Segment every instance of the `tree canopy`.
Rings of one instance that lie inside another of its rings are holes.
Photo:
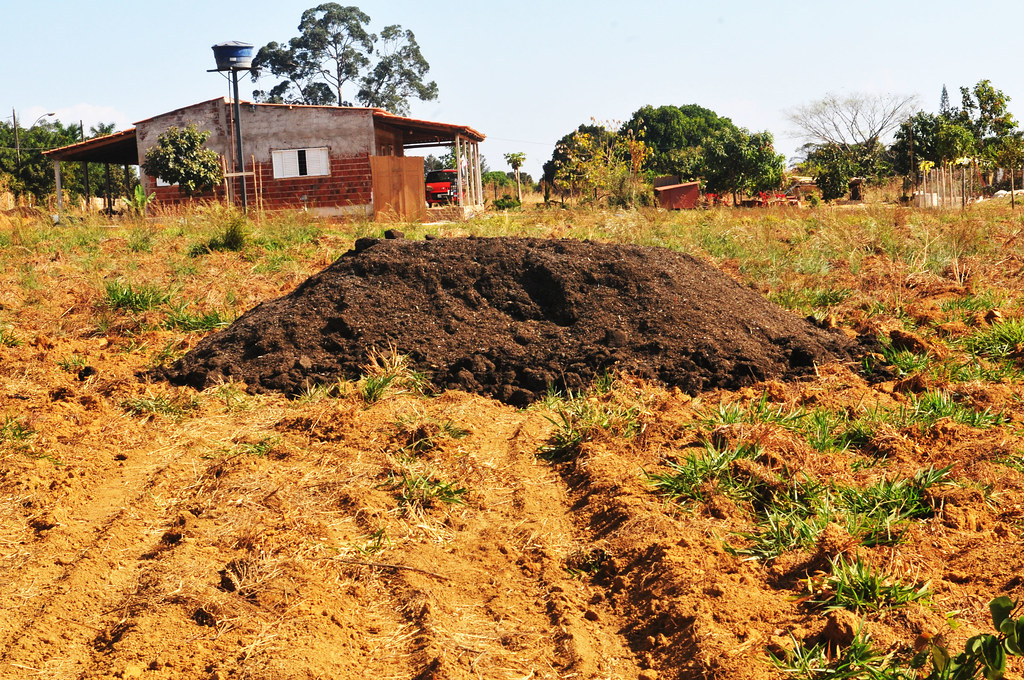
[[[905,175],[916,174],[922,161],[936,165],[948,164],[965,157],[979,157],[999,163],[1001,158],[1006,159],[1003,142],[1016,134],[1017,122],[1008,110],[1009,97],[993,86],[989,80],[981,80],[971,88],[961,87],[961,107],[950,106],[948,93],[944,85],[937,114],[919,111],[904,121],[894,136],[894,142],[889,151],[895,172]]]
[[[148,149],[142,166],[146,173],[172,184],[177,184],[182,192],[189,196],[195,195],[211,189],[223,180],[219,154],[203,145],[211,134],[207,131],[200,131],[195,124],[191,123],[184,128],[171,127],[158,136],[156,144]]]
[[[656,108],[649,105],[638,109],[622,126],[621,130],[631,132],[646,143],[651,149],[651,155],[646,168],[658,174],[676,174],[686,177],[693,177],[697,172],[699,149],[705,140],[722,133],[735,133],[737,129],[730,119],[718,116],[715,112],[695,104],[680,106],[665,105]]]
[[[582,125],[557,142],[551,160],[544,164],[545,179],[562,190],[580,196],[609,196],[611,200],[628,203],[635,202],[640,180],[650,183],[654,175],[670,174],[702,182],[705,190],[713,193],[756,194],[778,188],[782,182],[785,158],[774,150],[772,134],[766,132],[752,133],[733,124],[731,120],[696,104],[682,106],[644,106],[616,130],[607,125]]]
[[[423,56],[413,33],[396,24],[386,26],[379,35],[368,31],[370,17],[356,7],[325,3],[304,11],[298,26],[299,35],[284,43],[271,42],[259,49],[253,61],[253,77],[259,79],[264,73],[277,78],[278,82],[267,90],[253,90],[253,97],[260,102],[350,106],[352,102],[346,99],[345,92],[352,85],[357,87],[354,98],[360,105],[380,107],[402,115],[409,115],[409,98],[432,100],[437,98],[437,84],[426,79],[430,66]]]
[[[1000,140],[1014,131],[1018,124],[1007,108],[1010,98],[1001,91],[993,87],[990,81],[986,79],[978,82],[971,88],[961,87],[961,108],[950,111],[949,119],[969,131],[973,136],[975,149],[990,156],[995,153]]]
[[[781,185],[784,173],[785,157],[774,151],[774,139],[768,131],[752,134],[744,129],[719,131],[703,141],[701,149],[701,169],[706,191],[714,193],[743,193],[754,195],[775,190]]]
[[[831,145],[848,151],[856,146],[874,147],[899,126],[911,113],[917,101],[917,97],[912,95],[884,94],[879,95],[855,94],[839,96],[828,92],[823,98],[792,110],[788,114],[789,119],[809,143],[817,145]]]
[[[20,119],[16,142],[13,124],[8,122],[0,122],[0,191],[9,191],[17,196],[32,195],[39,201],[54,193],[56,188],[52,163],[42,155],[44,151],[82,141],[82,130],[79,123],[65,124],[58,120],[46,118],[28,128],[23,127]],[[63,163],[61,172],[63,193],[68,197],[82,196],[85,192],[83,163]],[[113,172],[109,174],[111,195],[118,196],[128,193],[137,179],[132,172],[126,179],[124,172]],[[89,180],[91,194],[97,195],[105,192],[107,176],[101,163],[89,164]],[[99,123],[91,128],[89,137],[105,136],[115,131],[114,123]],[[18,163],[18,150],[22,159]]]

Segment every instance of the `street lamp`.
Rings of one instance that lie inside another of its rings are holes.
[[[12,108],[12,119],[14,130],[16,150],[17,170],[20,176],[20,166],[21,165],[19,127],[17,121],[16,112],[14,108]],[[50,112],[42,115],[37,118],[28,129],[30,130],[44,118],[54,116],[56,112]]]

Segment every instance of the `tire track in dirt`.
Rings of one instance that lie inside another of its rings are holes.
[[[475,438],[469,457],[478,474],[468,475],[476,495],[471,509],[447,517],[438,531],[451,531],[451,539],[464,549],[447,548],[444,540],[406,546],[400,559],[425,571],[400,570],[388,578],[389,603],[416,629],[408,650],[413,667],[423,670],[416,678],[444,678],[605,677],[636,678],[639,674],[632,654],[617,631],[623,623],[602,604],[604,598],[585,579],[573,575],[566,567],[583,553],[588,539],[569,520],[571,509],[565,484],[536,454],[546,422],[538,413],[505,411],[490,420],[486,432]]]
[[[632,652],[642,670],[640,678],[679,678],[731,676],[757,679],[776,677],[766,663],[751,663],[747,650],[765,648],[777,623],[797,618],[793,604],[783,594],[773,593],[752,599],[742,586],[758,576],[758,567],[741,562],[724,551],[720,535],[671,516],[672,511],[643,480],[643,470],[655,467],[661,454],[639,442],[598,435],[594,441],[586,442],[569,459],[552,465],[564,483],[579,530],[605,558],[593,575],[592,585],[603,595],[605,608],[620,624],[616,629],[624,646]]]
[[[76,507],[52,509],[60,521],[51,527],[38,532],[38,539],[28,546],[32,555],[7,574],[4,585],[6,621],[0,632],[0,668],[18,669],[17,673],[36,672],[52,677],[78,677],[96,654],[96,650],[123,633],[111,616],[136,582],[140,556],[153,547],[153,491],[171,485],[171,480],[182,472],[179,463],[180,453],[167,460],[161,458],[175,445],[151,443],[121,451],[100,469],[89,472],[99,483],[76,495],[89,501]],[[111,464],[121,457],[127,462],[122,465]]]

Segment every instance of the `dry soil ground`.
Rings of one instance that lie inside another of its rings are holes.
[[[997,595],[1024,592],[1022,436],[1023,413],[1013,347],[1005,364],[971,359],[957,342],[1019,317],[1020,264],[1009,241],[999,262],[957,260],[971,275],[910,269],[885,252],[865,250],[855,269],[838,259],[827,273],[830,288],[850,295],[823,312],[821,324],[892,339],[902,370],[870,358],[871,375],[841,364],[822,365],[806,378],[689,394],[625,377],[521,409],[456,389],[427,396],[398,379],[375,400],[367,398],[366,379],[308,391],[297,399],[248,392],[231,382],[196,391],[138,378],[147,369],[178,357],[205,335],[173,324],[173,304],[193,300],[190,310],[239,312],[287,292],[352,246],[358,231],[346,225],[291,226],[309,237],[277,247],[266,232],[243,252],[198,253],[188,226],[44,228],[18,220],[0,226],[0,608],[0,676],[63,678],[766,678],[783,676],[769,656],[816,643],[840,658],[860,629],[876,650],[906,658],[930,639],[961,649],[968,636],[991,629],[986,603]],[[858,558],[893,584],[927,590],[923,600],[829,610],[814,603],[834,596],[833,565]],[[881,488],[948,465],[941,481],[918,485],[917,514],[896,517],[881,535],[862,522],[870,511],[799,514],[797,506],[858,497],[883,507]],[[116,306],[110,282],[154,285],[173,296],[139,312]],[[766,517],[772,503],[806,522],[804,533],[770,555]],[[670,500],[656,479],[689,474],[696,482]],[[942,395],[962,410],[927,419],[929,395]],[[765,293],[737,258],[719,257],[719,265]],[[1017,224],[1007,218],[991,227],[991,237],[1009,238]],[[451,225],[421,228],[447,236],[465,233]]]

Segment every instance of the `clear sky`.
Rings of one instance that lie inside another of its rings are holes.
[[[481,149],[491,169],[506,170],[502,154],[518,150],[527,154],[526,171],[537,177],[558,139],[586,121],[623,121],[642,105],[700,104],[752,131],[768,130],[775,135],[777,149],[791,158],[800,144],[786,118],[786,111],[834,92],[918,94],[922,109],[936,112],[944,83],[954,106],[959,103],[959,88],[986,78],[1011,97],[1010,110],[1024,119],[1024,87],[1021,64],[1024,53],[1024,3],[1019,0],[887,0],[784,2],[753,0],[612,2],[607,0],[567,0],[466,3],[431,0],[363,0],[356,5],[371,17],[373,31],[395,22],[414,32],[440,91],[436,102],[411,102],[412,117],[469,125],[488,136]],[[15,110],[23,126],[52,110],[62,122],[115,122],[119,130],[150,116],[229,93],[225,77],[206,71],[214,66],[211,45],[233,39],[260,45],[294,38],[302,11],[317,5],[314,0],[176,1],[169,2],[54,0],[11,2],[3,3],[4,38],[0,42],[0,118]],[[240,86],[242,99],[250,99],[253,84],[246,78]]]

